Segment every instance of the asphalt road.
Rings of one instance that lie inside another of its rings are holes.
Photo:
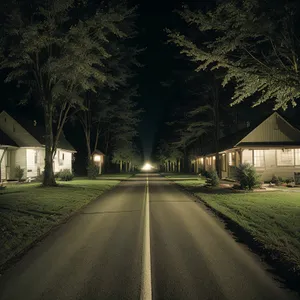
[[[90,205],[81,213],[56,230],[32,249],[13,267],[0,277],[0,300],[68,299],[141,299],[145,300],[156,299],[168,300],[213,299],[236,299],[240,300],[261,299],[299,299],[275,281],[256,256],[252,254],[243,246],[237,243],[217,219],[211,215],[200,205],[165,179],[152,174],[147,184],[147,175],[139,175],[125,182]]]

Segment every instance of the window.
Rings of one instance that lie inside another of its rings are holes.
[[[263,167],[265,166],[264,155],[264,150],[254,150],[254,166],[257,167]]]
[[[295,149],[295,165],[299,166],[300,164],[300,149]]]
[[[64,153],[62,153],[62,160],[64,160]]]
[[[38,160],[38,151],[35,151],[34,158],[34,163],[37,164]]]
[[[294,150],[292,149],[280,149],[282,150],[277,150],[277,166],[293,166],[294,164]]]
[[[235,152],[231,152],[230,154],[229,152],[229,165],[231,166],[235,166],[236,153]]]
[[[224,171],[225,173],[226,169],[226,155],[224,152],[221,156],[221,159],[222,171]]]
[[[244,151],[243,149],[242,155],[243,163],[253,165],[253,150],[249,150],[245,149]]]

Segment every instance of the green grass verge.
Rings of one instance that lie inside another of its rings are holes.
[[[60,183],[59,187],[53,187],[45,188],[36,183],[30,184],[8,185],[6,189],[0,191],[0,265],[24,249],[34,241],[48,231],[55,225],[100,195],[105,191],[110,189],[120,182],[117,180],[76,180],[68,182]]]
[[[294,271],[300,273],[300,194],[291,192],[260,192],[238,193],[230,192],[230,190],[214,189],[203,188],[199,182],[181,181],[180,184],[200,198],[210,206],[224,215],[245,229],[266,251],[284,263],[288,266],[293,266]]]

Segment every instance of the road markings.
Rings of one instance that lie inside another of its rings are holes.
[[[152,294],[151,271],[151,263],[150,240],[150,223],[149,200],[149,184],[148,175],[147,177],[146,187],[145,204],[145,216],[144,229],[143,252],[143,258],[142,281],[141,294],[140,299],[143,300],[152,300]]]

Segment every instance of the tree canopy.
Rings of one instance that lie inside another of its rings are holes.
[[[197,65],[196,71],[207,70],[213,71],[219,69],[225,71],[223,86],[226,86],[229,82],[233,82],[235,86],[231,104],[237,104],[248,98],[254,99],[254,106],[258,105],[267,101],[274,101],[274,109],[282,108],[286,109],[289,104],[295,106],[300,94],[299,59],[300,43],[297,18],[299,14],[299,1],[246,0],[240,1],[236,0],[220,1],[215,8],[206,12],[199,10],[194,11],[186,7],[181,11],[176,11],[187,25],[196,29],[200,33],[192,37],[177,31],[167,30],[169,41],[179,47],[182,53]]]

